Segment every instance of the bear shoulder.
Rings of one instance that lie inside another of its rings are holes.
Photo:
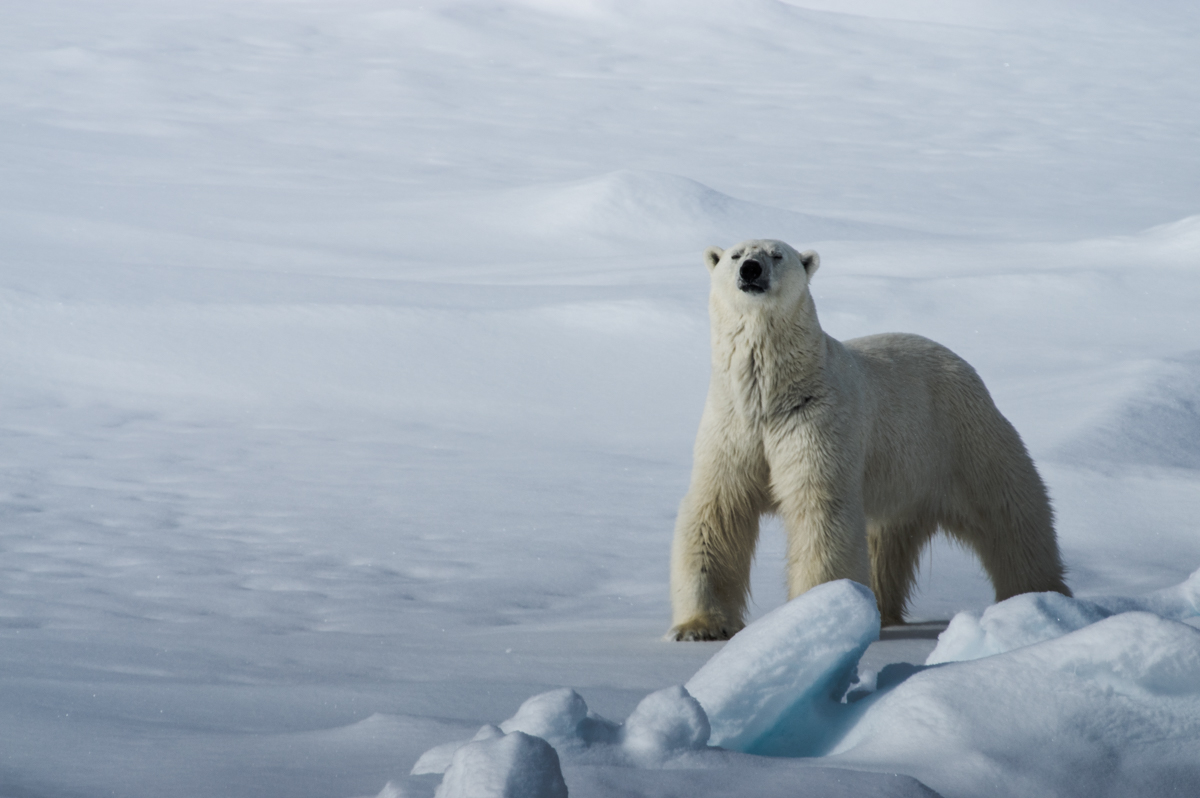
[[[874,382],[882,389],[905,390],[903,386],[925,385],[930,390],[956,395],[987,396],[987,391],[981,378],[969,363],[947,347],[920,335],[903,333],[886,333],[867,336],[846,341],[844,346]]]
[[[966,361],[947,347],[917,334],[901,333],[882,333],[843,341],[843,345],[860,359],[882,365],[890,363],[908,368],[914,366],[932,368],[945,372],[957,372],[974,375],[976,371]]]

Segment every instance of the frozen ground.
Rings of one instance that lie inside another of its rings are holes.
[[[625,719],[648,693],[685,683],[720,647],[667,644],[666,556],[708,376],[703,246],[764,235],[819,249],[824,265],[813,287],[824,327],[839,338],[895,329],[933,336],[975,364],[1035,455],[1053,494],[1076,595],[1136,596],[1180,582],[1200,565],[1200,148],[1200,16],[1188,2],[872,2],[471,2],[50,0],[2,5],[0,69],[0,795],[22,798],[89,796],[357,796],[436,785],[406,776],[422,751],[513,715],[527,697],[569,685],[604,718]],[[926,560],[913,630],[885,630],[860,667],[923,661],[952,614],[986,607],[990,592],[970,557],[941,545]],[[755,569],[756,616],[782,602],[779,531],[768,527]],[[647,771],[637,790],[656,795],[729,791],[722,777]],[[731,771],[769,793],[791,788],[790,773],[747,766]],[[604,794],[602,773],[567,769],[572,795]],[[951,797],[955,782],[924,770],[911,774]],[[914,706],[935,701],[913,677]]]

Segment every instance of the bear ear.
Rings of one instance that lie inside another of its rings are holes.
[[[715,246],[711,246],[704,252],[704,260],[710,272],[714,269],[724,253],[722,248]]]
[[[807,250],[799,254],[800,261],[805,271],[809,278],[813,276],[819,267],[820,263],[820,258],[817,252],[811,250]]]

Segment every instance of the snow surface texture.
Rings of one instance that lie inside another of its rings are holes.
[[[893,330],[927,334],[969,359],[1028,444],[1050,488],[1075,595],[1140,597],[1181,581],[1200,564],[1200,435],[1193,420],[1200,295],[1199,7],[1193,2],[841,0],[622,3],[611,0],[210,0],[5,3],[0,35],[0,744],[0,795],[348,798],[394,789],[432,796],[441,774],[407,775],[423,752],[514,714],[526,698],[572,684],[595,717],[628,718],[645,696],[686,683],[720,646],[663,644],[672,520],[686,483],[709,367],[704,246],[769,235],[822,253],[815,294],[823,326],[839,338]],[[983,612],[993,597],[972,556],[941,542],[925,558],[911,629],[885,629],[860,660],[860,694],[920,667],[953,614]],[[730,754],[723,769],[613,768],[576,764],[560,749],[570,795],[793,795],[809,761]],[[766,524],[753,576],[755,618],[784,603],[782,534]],[[1007,762],[995,746],[1026,743],[1004,736],[955,742],[944,761]],[[1067,775],[1096,750],[1061,729],[1045,755]],[[700,734],[670,695],[682,721],[645,735]],[[953,663],[918,673],[898,690],[973,663]],[[988,714],[975,702],[946,711]]]
[[[891,770],[917,774],[946,795],[1066,796],[1191,795],[1200,789],[1200,630],[1136,608],[1151,607],[1180,619],[1198,615],[1199,570],[1186,583],[1140,600],[1116,598],[1085,602],[1050,593],[1019,596],[989,608],[972,629],[984,629],[974,636],[955,618],[929,659],[930,665],[964,659],[950,667],[890,668],[872,678],[873,690],[847,690],[860,656],[880,632],[874,598],[868,589],[846,580],[815,588],[755,622],[733,638],[684,686],[649,694],[620,727],[589,714],[584,700],[570,689],[532,697],[501,727],[484,726],[473,740],[430,750],[418,761],[413,774],[446,772],[437,795],[468,795],[458,784],[534,783],[528,773],[538,773],[547,795],[563,781],[556,759],[527,742],[538,732],[573,763],[619,768],[716,769],[730,766],[728,750],[799,758],[831,753],[825,761],[882,773]],[[863,780],[864,795],[921,794],[921,783]],[[514,796],[521,794],[494,787],[471,795]],[[817,784],[837,771],[819,769],[813,776]],[[785,760],[761,761],[759,771]]]

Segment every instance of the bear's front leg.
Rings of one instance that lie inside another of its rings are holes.
[[[780,497],[779,508],[787,534],[787,574],[789,600],[820,584],[839,579],[850,579],[864,585],[870,585],[870,569],[865,517],[860,488],[854,484],[838,484],[835,480],[810,479],[794,486]]]
[[[750,496],[733,494],[727,490],[702,491],[693,487],[682,503],[676,524],[672,551],[671,590],[674,625],[666,637],[679,641],[726,640],[744,627],[743,616],[749,591],[751,563],[758,533],[759,509]]]
[[[769,501],[769,471],[760,434],[735,412],[722,383],[714,376],[695,444],[691,482],[676,519],[671,562],[672,627],[666,638],[681,641],[725,640],[741,630],[749,591],[751,562],[757,541],[760,516]]]

